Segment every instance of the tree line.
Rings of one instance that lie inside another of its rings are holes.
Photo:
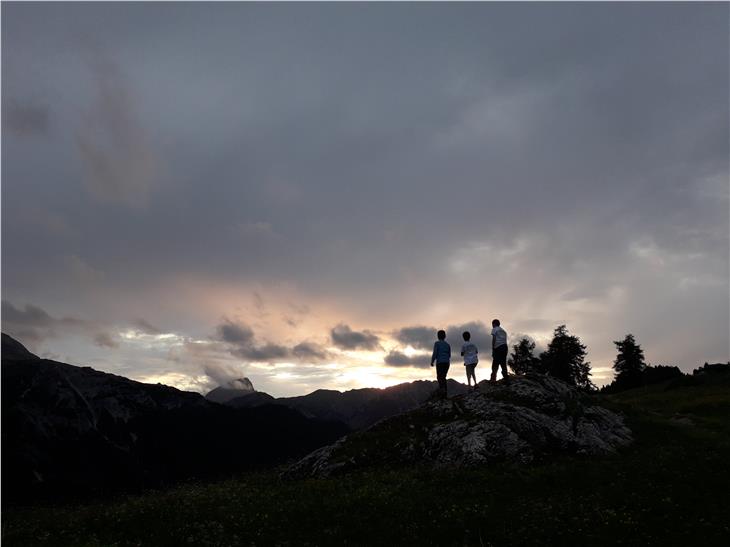
[[[553,337],[546,350],[535,357],[535,342],[527,337],[522,337],[513,347],[507,363],[516,375],[534,372],[551,375],[579,388],[592,391],[597,389],[590,379],[591,373],[590,363],[585,360],[587,354],[585,346],[578,337],[569,333],[566,325],[560,325],[554,329]],[[681,372],[676,366],[652,366],[646,364],[642,348],[636,341],[634,335],[629,333],[623,340],[613,342],[618,350],[613,366],[615,376],[613,382],[602,389],[605,391],[620,391],[681,376]]]

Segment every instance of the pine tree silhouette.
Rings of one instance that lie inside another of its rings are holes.
[[[624,340],[612,342],[616,345],[618,353],[614,362],[613,368],[615,372],[615,384],[618,389],[626,389],[639,386],[643,384],[643,374],[646,367],[643,351],[638,343],[637,344],[633,335],[629,333],[625,336]]]
[[[594,390],[595,386],[591,381],[590,363],[585,361],[586,351],[586,346],[582,344],[577,336],[569,334],[566,325],[560,325],[555,329],[553,338],[546,351],[540,355],[540,367],[541,371],[584,389]]]

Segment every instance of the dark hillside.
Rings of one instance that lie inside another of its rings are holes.
[[[197,393],[184,392],[168,386],[146,384],[96,370],[38,358],[26,351],[20,343],[3,334],[2,369],[2,484],[3,503],[24,500],[74,498],[91,494],[102,495],[116,491],[168,485],[173,481],[193,477],[217,477],[236,471],[279,464],[333,441],[349,430],[344,424],[311,419],[292,409],[269,405],[251,409],[235,409],[209,402]]]
[[[527,464],[509,460],[478,467],[428,467],[413,465],[403,468],[375,467],[336,477],[299,480],[280,480],[278,472],[246,473],[224,482],[187,484],[171,490],[92,505],[15,509],[3,513],[3,540],[5,545],[251,545],[502,545],[573,545],[577,546],[654,545],[726,545],[730,543],[730,511],[727,494],[730,489],[730,391],[725,380],[718,377],[692,385],[655,385],[610,396],[598,396],[599,402],[625,414],[635,442],[613,455],[594,457],[563,455]]]
[[[256,392],[238,397],[225,403],[235,407],[250,407],[269,403],[281,405],[294,409],[309,417],[344,422],[353,430],[365,428],[385,418],[415,409],[432,397],[437,388],[437,382],[420,380],[384,388],[361,388],[342,392],[334,390],[320,389],[304,396],[273,398],[263,393]],[[467,386],[449,378],[448,387],[449,395],[460,395],[466,392]]]

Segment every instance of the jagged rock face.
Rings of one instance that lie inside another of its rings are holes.
[[[284,472],[287,477],[327,476],[363,467],[424,462],[436,465],[476,466],[502,460],[528,462],[553,453],[567,453],[593,455],[609,454],[632,441],[631,433],[620,416],[596,404],[593,398],[556,379],[541,375],[529,375],[522,377],[514,377],[509,384],[481,382],[477,391],[450,399],[429,402],[414,411],[381,421],[368,429],[341,439],[336,443],[314,452]]]
[[[247,378],[240,378],[231,380],[209,392],[206,396],[208,400],[219,403],[225,403],[242,396],[250,394],[255,392],[252,382]]]

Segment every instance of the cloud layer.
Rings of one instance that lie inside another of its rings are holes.
[[[529,334],[543,347],[555,326],[564,323],[587,344],[599,384],[615,356],[612,341],[634,332],[651,362],[679,365],[686,370],[729,357],[729,98],[728,4],[281,4],[17,3],[3,8],[3,299],[3,323],[44,351],[140,378],[158,378],[199,389],[213,381],[204,370],[230,370],[280,393],[319,387],[351,387],[430,376],[417,355],[429,353],[437,328],[446,328],[453,346],[466,327],[483,347],[491,319],[499,316],[510,335]]]

